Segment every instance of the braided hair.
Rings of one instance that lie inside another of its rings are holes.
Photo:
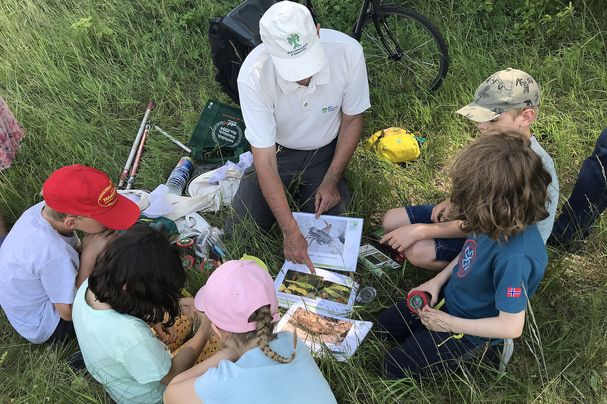
[[[256,321],[256,330],[243,333],[232,333],[231,336],[234,342],[239,345],[244,345],[254,338],[258,338],[258,344],[263,353],[271,359],[279,363],[289,363],[294,360],[296,353],[297,335],[294,333],[294,348],[293,352],[289,358],[280,355],[271,349],[268,343],[276,338],[276,336],[273,331],[272,316],[269,305],[265,305],[255,311],[250,317],[250,321]]]
[[[294,360],[296,353],[296,334],[294,334],[294,348],[293,352],[289,358],[283,357],[271,349],[269,345],[269,341],[275,338],[275,334],[273,333],[272,318],[270,307],[266,305],[254,312],[252,316],[256,323],[256,335],[258,338],[258,344],[263,353],[271,359],[279,363],[289,363]]]

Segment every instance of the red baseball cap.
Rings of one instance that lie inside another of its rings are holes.
[[[90,217],[110,229],[121,230],[131,227],[140,217],[139,207],[129,199],[117,193],[116,188],[107,174],[97,169],[78,164],[63,167],[53,172],[47,179],[43,185],[42,194],[47,205],[54,210],[71,215]]]

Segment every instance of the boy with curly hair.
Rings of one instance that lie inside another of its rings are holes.
[[[418,317],[411,313],[405,302],[399,302],[379,315],[379,322],[383,330],[400,344],[387,352],[384,358],[384,373],[391,378],[401,378],[408,374],[415,376],[451,369],[470,352],[483,345],[501,343],[503,339],[517,338],[521,335],[525,321],[525,310],[528,302],[538,288],[548,261],[546,249],[537,223],[549,216],[546,208],[547,188],[551,179],[540,158],[527,141],[516,135],[506,134],[480,137],[456,157],[450,171],[452,183],[450,218],[460,221],[461,230],[468,234],[461,252],[435,277],[413,289],[431,294],[430,305],[417,312]],[[444,310],[437,310],[434,306],[444,296]]]

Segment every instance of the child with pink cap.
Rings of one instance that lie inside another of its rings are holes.
[[[335,398],[330,388],[313,359],[307,346],[290,332],[273,333],[274,324],[280,317],[277,308],[278,304],[272,278],[269,273],[253,261],[237,260],[227,262],[215,270],[204,287],[200,289],[195,298],[195,307],[206,315],[202,327],[210,327],[223,343],[224,348],[212,357],[174,378],[164,394],[164,403],[285,403],[336,403]],[[293,395],[293,381],[305,387]]]

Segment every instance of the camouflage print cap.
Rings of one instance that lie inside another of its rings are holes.
[[[520,70],[509,68],[493,74],[482,83],[477,89],[475,93],[474,101],[457,111],[456,112],[476,122],[486,122],[496,118],[502,113],[510,109],[537,106],[540,102],[540,88],[536,81],[528,74]]]

